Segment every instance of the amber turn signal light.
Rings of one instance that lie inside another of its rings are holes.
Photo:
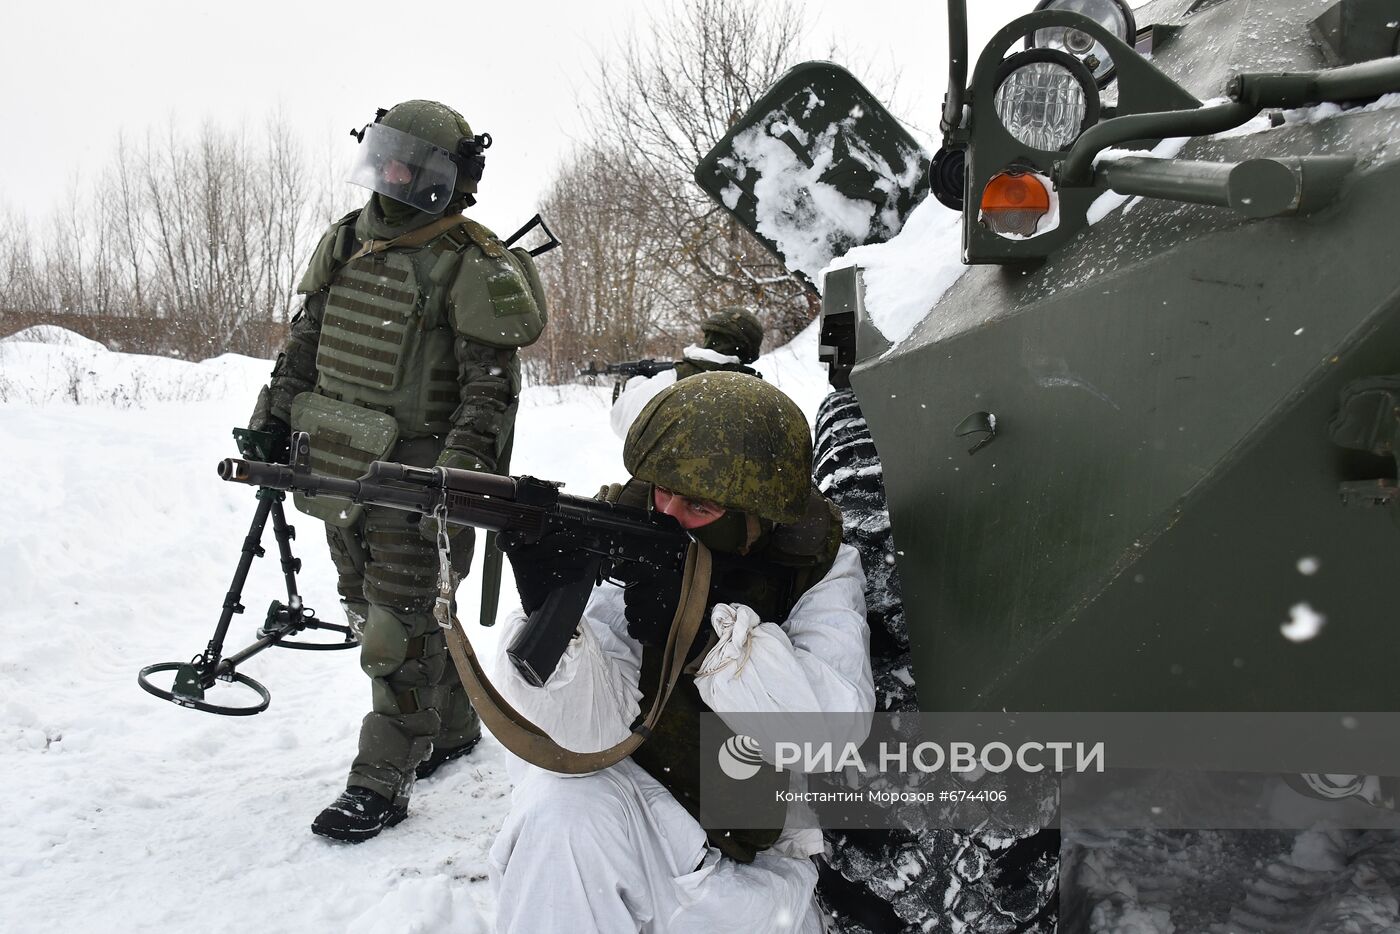
[[[984,224],[996,234],[1028,237],[1035,234],[1040,221],[1051,212],[1051,194],[1043,181],[1036,175],[1025,171],[1009,170],[995,175],[985,186],[981,202],[981,217]]]

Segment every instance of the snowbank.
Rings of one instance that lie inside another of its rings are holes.
[[[248,931],[489,931],[495,913],[485,855],[510,802],[502,748],[488,737],[470,758],[447,766],[415,792],[410,819],[364,847],[335,845],[309,834],[310,821],[342,788],[369,692],[354,653],[268,650],[240,668],[272,691],[271,707],[255,717],[229,718],[185,710],[148,696],[135,684],[138,669],[159,661],[186,661],[206,648],[255,505],[251,490],[218,481],[213,466],[234,452],[228,429],[244,423],[270,361],[228,356],[199,363],[113,353],[62,333],[20,335],[1,343],[0,480],[8,491],[0,507],[0,575],[6,598],[0,606],[0,786],[5,788],[6,845],[0,849],[0,928],[7,932],[195,930],[207,934]],[[522,399],[513,471],[566,481],[567,491],[589,496],[605,483],[624,479],[620,441],[607,429],[608,387],[528,388]],[[322,618],[339,622],[335,577],[317,522],[293,512],[302,594]],[[813,414],[824,390],[811,330],[794,345],[763,357],[758,367]],[[270,599],[284,596],[274,562],[257,560],[226,643],[228,653],[248,645]],[[459,594],[464,619],[476,620],[479,575],[473,573]],[[469,635],[489,653],[495,633],[472,623]],[[503,610],[517,600],[508,578],[502,592]]]
[[[19,403],[39,406],[60,402],[130,407],[169,402],[189,402],[244,396],[263,382],[271,368],[269,361],[228,354],[198,364],[165,357],[110,352],[101,344],[65,329],[51,326],[35,326],[0,339],[0,403]]]

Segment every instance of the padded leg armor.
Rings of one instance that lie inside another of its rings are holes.
[[[338,587],[349,616],[362,610],[365,620],[361,648],[361,667],[371,679],[372,709],[362,723],[358,752],[347,783],[375,790],[397,805],[407,804],[415,768],[435,748],[452,749],[475,741],[480,732],[479,720],[466,697],[446,649],[445,640],[431,612],[436,593],[437,557],[435,547],[419,535],[416,515],[388,509],[367,509],[360,523],[350,528],[327,527],[328,542],[339,574]],[[459,578],[469,566],[474,538],[466,529],[453,539],[453,566]]]

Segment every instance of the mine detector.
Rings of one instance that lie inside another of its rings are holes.
[[[1400,0],[1158,0],[1136,9],[1115,0],[1048,0],[1000,29],[972,61],[964,2],[948,2],[950,76],[941,116],[942,147],[931,157],[854,77],[831,63],[806,63],[785,74],[697,167],[696,181],[822,296],[821,351],[834,390],[818,416],[817,482],[844,506],[871,579],[872,646],[882,707],[931,711],[1396,711],[1400,621],[1391,591],[1400,567],[1400,495],[1396,494],[1400,396]],[[973,931],[1052,929],[1058,834],[984,846],[973,837],[850,839],[821,886],[844,931],[912,929],[956,915]],[[823,263],[857,246],[891,240],[928,194],[961,216],[960,261],[968,267],[902,338],[884,334],[858,265],[821,274]],[[835,224],[812,240],[834,198],[869,223]],[[907,860],[898,886],[880,871]]]

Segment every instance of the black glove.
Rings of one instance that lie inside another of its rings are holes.
[[[523,610],[528,615],[540,607],[552,591],[585,578],[593,564],[593,556],[580,548],[569,537],[559,533],[548,533],[536,541],[527,541],[512,533],[504,532],[497,534],[496,545],[510,560]]]
[[[288,422],[274,413],[272,389],[270,383],[260,389],[248,426],[249,430],[263,433],[269,437],[265,439],[250,439],[262,449],[267,461],[277,463],[287,463],[290,447],[291,430]],[[281,368],[285,360],[285,354],[279,356],[277,365],[274,369],[274,375]],[[256,456],[250,451],[242,450],[244,442],[240,441],[240,449],[246,458]]]
[[[629,564],[616,571],[616,579],[624,585],[625,616],[629,635],[644,645],[664,647],[677,609],[682,581],[682,574],[676,571],[662,570],[640,564]]]
[[[485,471],[491,471],[494,466],[489,459],[477,455],[471,452],[447,447],[440,454],[434,466]],[[421,537],[427,541],[437,543],[437,519],[430,515],[423,515],[418,522],[418,530]],[[454,542],[465,527],[458,525],[448,525],[446,529],[449,539]]]

